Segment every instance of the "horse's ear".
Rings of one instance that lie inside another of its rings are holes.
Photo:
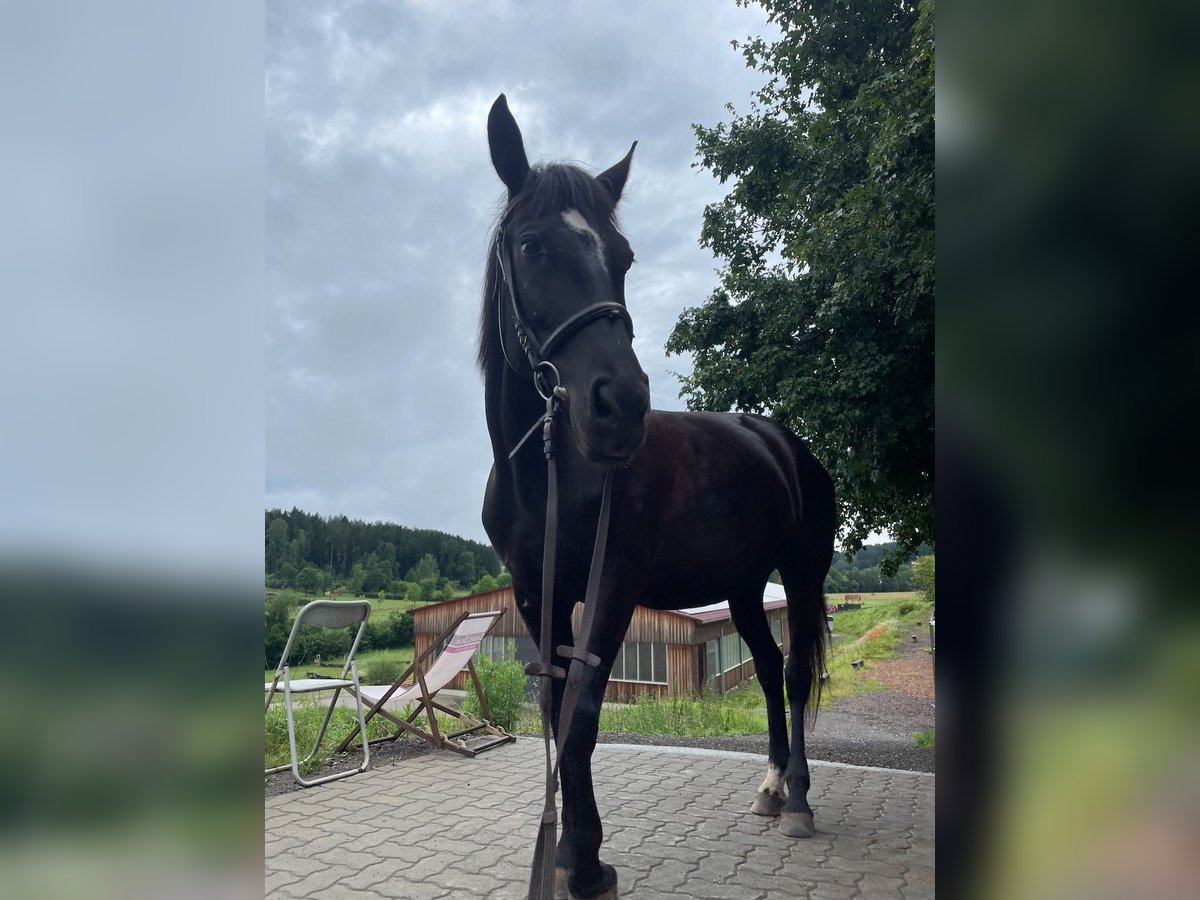
[[[634,141],[627,155],[620,161],[604,172],[597,176],[597,180],[606,188],[612,197],[614,204],[620,199],[629,171],[632,157],[638,141]]]
[[[488,117],[488,135],[491,158],[497,173],[509,190],[510,198],[519,193],[524,183],[529,170],[529,166],[519,128],[508,107],[505,95],[501,93],[493,104]]]

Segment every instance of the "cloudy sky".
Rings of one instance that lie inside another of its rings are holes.
[[[695,170],[693,123],[713,124],[727,118],[725,102],[743,110],[762,77],[747,69],[729,41],[771,33],[761,9],[739,9],[732,0],[662,0],[658,2],[302,2],[270,0],[266,34],[266,499],[268,505],[442,530],[487,542],[479,516],[490,459],[474,351],[486,238],[504,191],[490,164],[486,139],[486,111],[502,91],[522,128],[530,160],[568,160],[601,172],[639,141],[620,214],[639,261],[630,274],[626,292],[637,330],[635,348],[650,379],[654,407],[683,409],[675,372],[688,371],[688,359],[666,356],[662,347],[681,310],[702,301],[715,284],[718,261],[698,245],[702,209],[725,193],[708,173]]]

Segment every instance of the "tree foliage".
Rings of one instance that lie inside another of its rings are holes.
[[[764,412],[801,433],[835,478],[844,546],[853,553],[872,532],[886,528],[899,546],[881,565],[889,572],[922,542],[932,543],[933,423],[934,174],[933,80],[934,74],[933,0],[847,3],[762,1],[782,35],[772,43],[760,38],[738,45],[747,63],[768,77],[744,114],[727,105],[732,119],[710,127],[696,125],[698,164],[732,187],[725,199],[706,208],[700,242],[724,260],[719,286],[702,305],[683,312],[667,343],[668,352],[693,354],[693,370],[682,390],[691,408]]]
[[[914,583],[925,601],[930,604],[935,604],[935,589],[936,585],[935,564],[935,559],[933,555],[928,555],[917,560],[913,573]]]
[[[414,589],[427,595],[426,600],[445,592],[448,582],[440,573],[449,573],[450,581],[465,589],[486,575],[500,576],[501,564],[491,546],[438,531],[417,529],[384,522],[367,523],[342,516],[324,517],[293,508],[289,513],[276,509],[265,511],[266,583],[273,587],[295,587],[310,593],[336,588],[354,593],[407,593],[410,587],[400,578],[418,569],[425,581]],[[321,578],[320,582],[311,574],[304,574],[311,567]]]

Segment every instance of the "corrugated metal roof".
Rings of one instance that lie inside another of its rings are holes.
[[[727,600],[718,603],[697,607],[683,609],[678,612],[705,623],[722,621],[730,618],[729,605]],[[763,592],[763,608],[768,611],[786,606],[786,599],[783,586],[769,581]]]

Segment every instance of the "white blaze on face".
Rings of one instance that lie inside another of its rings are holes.
[[[784,773],[773,765],[769,765],[767,775],[763,782],[757,790],[761,793],[768,793],[784,797],[786,797],[787,793],[786,783],[784,779]]]
[[[578,232],[590,236],[595,246],[597,258],[602,268],[606,268],[602,240],[598,234],[581,214],[576,209],[568,209],[562,213],[563,220],[569,227]]]

